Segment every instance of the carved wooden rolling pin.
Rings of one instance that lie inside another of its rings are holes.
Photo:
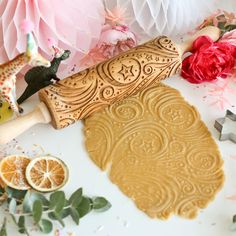
[[[85,118],[96,111],[105,107],[108,105],[121,100],[143,89],[148,86],[155,84],[168,77],[179,72],[181,67],[181,58],[183,54],[191,49],[192,42],[199,36],[203,35],[207,35],[215,41],[220,37],[220,31],[218,28],[209,26],[198,32],[188,40],[181,44],[176,44],[169,37],[162,36],[141,45],[117,56],[107,61],[101,63],[56,83],[47,87],[39,92],[39,97],[42,102],[38,105],[34,111],[24,116],[20,117],[15,120],[10,121],[0,126],[0,144],[6,143],[32,126],[39,123],[47,123],[51,122],[54,128],[58,129],[63,128],[73,123],[78,120]]]

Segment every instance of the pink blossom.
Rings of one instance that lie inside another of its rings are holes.
[[[233,45],[236,46],[236,30],[231,30],[233,31],[226,32],[219,41],[219,42],[226,43],[224,42],[229,43]]]
[[[130,31],[128,27],[124,25],[120,25],[112,26],[108,24],[105,24],[102,29],[102,31],[99,42],[98,43],[95,48],[92,49],[89,54],[84,57],[81,61],[81,66],[83,67],[87,67],[94,64],[117,55],[122,52],[126,51],[133,47],[137,45],[137,41],[136,36],[134,33]]]

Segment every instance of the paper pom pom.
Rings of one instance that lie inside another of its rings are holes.
[[[132,31],[141,36],[150,38],[163,34],[170,36],[174,36],[178,33],[178,34],[182,34],[187,32],[193,29],[198,24],[208,15],[213,11],[216,10],[215,0],[207,0],[209,1],[201,0],[187,0],[183,1],[177,0],[145,0],[141,1],[127,0],[105,0],[105,5],[107,9],[112,9],[116,6],[126,8],[128,16],[128,21],[126,22]]]
[[[71,55],[69,59],[64,61],[59,68],[64,71],[58,75],[61,77],[66,76],[71,70],[88,51],[95,46],[98,41],[104,21],[104,16],[102,13],[104,9],[102,1],[98,0],[75,0],[71,1],[65,0],[52,0],[48,1],[36,0],[32,1],[6,0],[0,0],[0,63],[3,63],[13,58],[18,54],[25,51],[26,38],[20,29],[20,23],[26,18],[34,24],[33,33],[39,46],[39,51],[44,57],[51,58],[51,53],[48,46],[48,38],[54,38],[56,44],[59,48],[68,49],[71,51]],[[76,67],[76,71],[80,68]]]
[[[31,32],[32,31],[33,31],[34,26],[32,22],[28,20],[25,19],[21,22],[20,27],[21,31],[25,34],[27,34]]]

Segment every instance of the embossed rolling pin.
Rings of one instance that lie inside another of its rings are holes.
[[[179,44],[174,43],[170,38],[163,36],[157,38],[121,54],[109,60],[96,65],[64,79],[39,91],[40,104],[30,113],[8,122],[0,126],[0,144],[6,143],[20,134],[32,126],[39,123],[51,123],[55,129],[60,129],[66,127],[76,121],[87,117],[91,114],[113,103],[121,100],[133,94],[170,76],[179,72],[181,67],[181,58],[184,53],[190,50],[193,42],[198,36],[207,35],[215,41],[220,37],[220,31],[218,28],[209,26],[196,33],[188,40],[183,43]]]

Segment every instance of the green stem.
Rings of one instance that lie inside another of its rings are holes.
[[[32,216],[32,213],[15,213],[11,215],[18,216]],[[54,209],[50,210],[43,211],[43,214],[46,214],[54,212]],[[71,207],[71,205],[64,207],[63,210],[67,209]],[[9,213],[9,212],[7,209],[6,211]]]

